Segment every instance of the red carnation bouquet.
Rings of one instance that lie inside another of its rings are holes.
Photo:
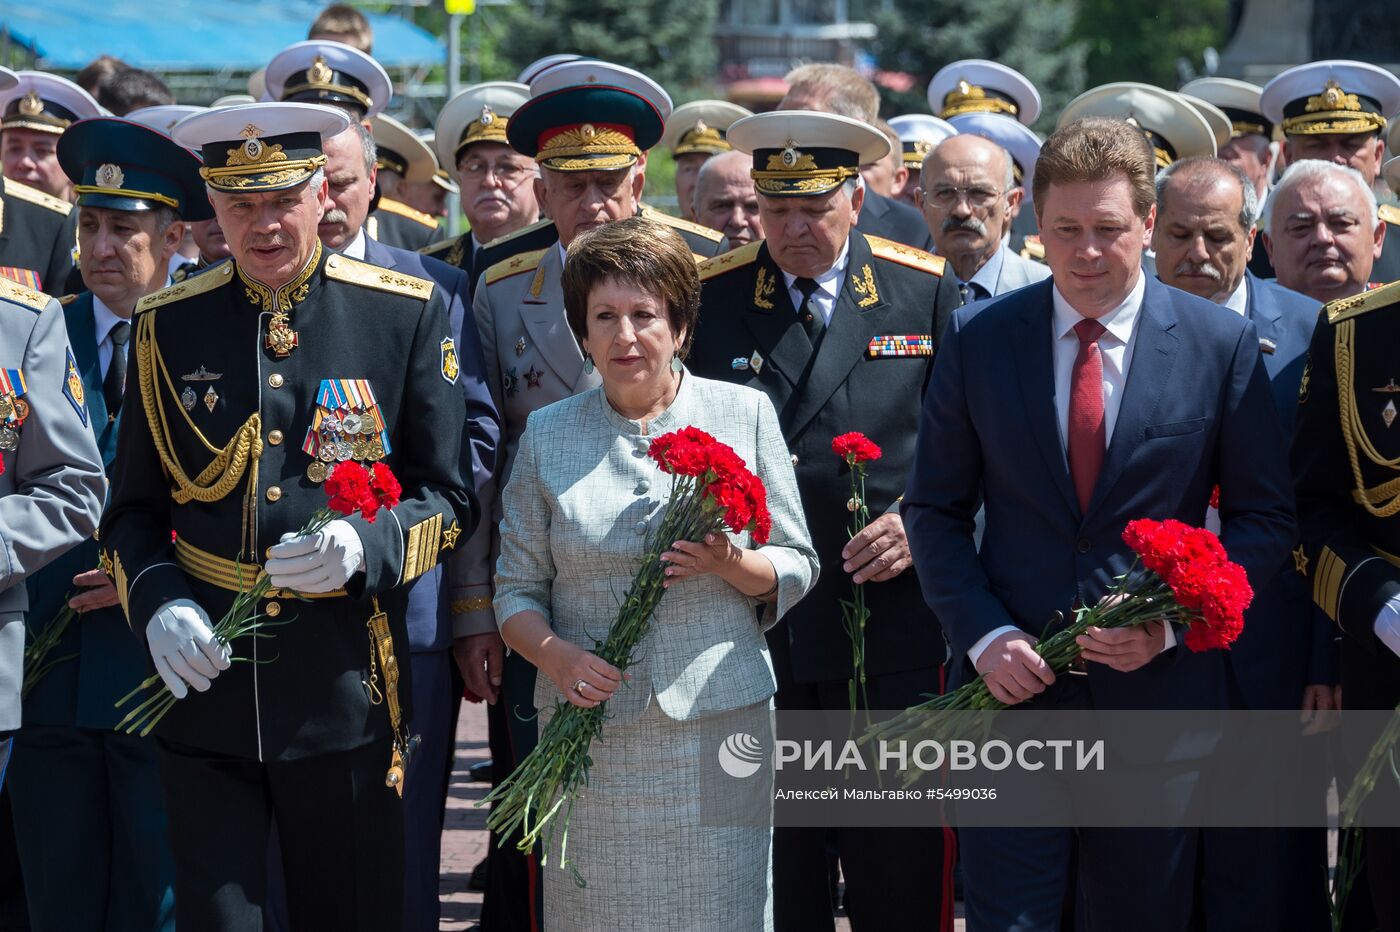
[[[749,531],[758,546],[767,543],[772,528],[763,485],[733,449],[693,426],[655,437],[648,453],[662,471],[672,476],[671,493],[658,530],[649,540],[640,566],[596,655],[623,672],[634,663],[634,652],[651,627],[653,614],[664,595],[665,566],[660,556],[677,540],[700,542],[710,533]],[[550,826],[546,847],[553,833],[551,821],[562,812],[561,867],[569,868],[580,887],[587,883],[567,859],[568,823],[573,800],[588,779],[590,743],[600,735],[607,715],[606,702],[587,710],[557,699],[550,720],[542,729],[538,743],[512,774],[477,805],[492,805],[486,826],[504,839],[520,829],[519,850],[529,852]]]
[[[1129,522],[1121,537],[1135,553],[1134,563],[1119,577],[1105,599],[1093,606],[1077,608],[1073,623],[1040,642],[1035,649],[1057,675],[1065,673],[1079,658],[1081,650],[1076,640],[1090,627],[1121,628],[1157,620],[1185,625],[1184,645],[1193,651],[1229,648],[1243,630],[1243,614],[1254,596],[1243,567],[1230,561],[1217,536],[1206,529],[1192,527],[1179,521],[1142,519]],[[934,736],[934,712],[997,710],[1006,708],[979,678],[953,691],[920,704],[867,732],[866,740],[918,739]]]
[[[866,464],[882,457],[882,449],[858,431],[836,436],[832,442],[832,451],[847,464],[849,471],[851,496],[845,505],[853,516],[849,537],[854,538],[870,524],[870,514],[865,493]],[[852,646],[852,676],[848,683],[848,696],[853,728],[858,705],[857,692],[865,703],[868,727],[869,723],[869,706],[866,691],[865,646],[865,629],[870,614],[864,599],[864,584],[852,582],[852,599],[841,601],[844,627]]]
[[[382,462],[375,462],[372,469],[352,460],[337,463],[325,481],[324,488],[328,498],[327,506],[318,509],[296,535],[303,536],[317,533],[334,520],[360,513],[371,524],[381,508],[391,508],[399,503],[402,488],[389,466]],[[271,589],[270,576],[261,571],[250,588],[239,592],[227,612],[214,626],[213,633],[216,639],[226,645],[243,636],[271,637],[264,629],[273,624],[257,607]],[[146,736],[177,701],[158,674],[150,676],[115,704],[119,708],[149,690],[153,690],[118,723],[117,730]]]

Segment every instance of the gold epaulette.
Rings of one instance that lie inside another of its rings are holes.
[[[553,221],[547,218],[543,218],[516,231],[498,237],[482,245],[481,250],[485,250],[505,243],[516,238],[533,232],[541,228],[551,225]]]
[[[65,295],[59,298],[59,302],[62,306],[66,306],[76,301],[79,296],[78,294],[68,294],[70,295]]]
[[[460,242],[462,237],[460,236],[435,242],[421,248],[417,251],[422,255],[435,256],[439,253],[444,252],[456,245]]]
[[[1335,324],[1341,321],[1400,301],[1400,282],[1395,282],[1347,298],[1337,299],[1326,304],[1324,308],[1329,323]]]
[[[4,184],[4,194],[13,196],[18,199],[38,205],[66,216],[72,212],[73,205],[66,201],[24,184],[6,178]]]
[[[702,282],[734,268],[742,267],[755,261],[764,241],[758,240],[744,245],[736,249],[705,260],[698,267],[698,275]]]
[[[407,218],[433,229],[437,229],[438,223],[437,218],[396,200],[386,197],[381,197],[376,209]]]
[[[1027,235],[1024,239],[1020,255],[1024,259],[1039,262],[1045,264],[1045,250],[1044,245],[1038,236],[1032,235]]]
[[[720,242],[724,237],[722,233],[694,222],[667,214],[650,206],[643,205],[641,209],[642,216],[675,228],[701,236],[714,242]]]
[[[400,295],[426,300],[432,295],[434,285],[432,281],[400,273],[341,255],[333,255],[326,259],[325,272],[329,278]]]
[[[1400,225],[1400,207],[1389,203],[1378,205],[1378,218],[1382,221],[1389,225]]]
[[[865,234],[874,256],[891,261],[941,277],[944,273],[946,259],[901,243],[876,236]]]
[[[22,285],[0,274],[0,298],[25,306],[35,311],[42,312],[47,306],[49,301],[53,299],[48,295]]]
[[[140,298],[136,303],[135,312],[139,313],[175,301],[205,293],[228,283],[233,279],[233,261],[228,261],[216,266],[201,274],[191,276],[182,281]]]
[[[524,252],[494,264],[487,269],[484,275],[484,284],[489,285],[509,277],[536,269],[549,249],[557,247],[551,246],[543,249]]]

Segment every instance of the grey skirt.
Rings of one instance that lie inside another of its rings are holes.
[[[770,772],[733,783],[725,802],[717,804],[712,782],[702,804],[701,773],[713,780],[719,746],[714,736],[743,732],[758,738],[766,749],[774,745],[773,723],[768,701],[683,722],[668,718],[653,699],[644,713],[632,724],[607,723],[591,750],[589,781],[574,803],[567,838],[567,858],[588,885],[580,888],[569,870],[561,868],[561,832],[554,833],[543,869],[545,932],[714,932],[769,932],[773,926],[771,892],[771,827],[752,825],[755,806],[771,813],[772,785]],[[549,714],[541,711],[541,728]]]

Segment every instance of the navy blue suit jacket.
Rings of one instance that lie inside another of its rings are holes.
[[[366,235],[365,262],[435,282],[447,298],[450,321],[461,371],[465,399],[466,435],[471,445],[474,487],[479,489],[495,468],[497,447],[500,437],[500,421],[484,379],[484,360],[474,321],[467,311],[470,305],[468,280],[464,271],[436,259],[408,250],[387,246]],[[409,596],[407,625],[410,649],[415,652],[447,649],[452,640],[446,588],[442,584],[444,565],[440,562],[414,582]]]
[[[1305,577],[1297,572],[1292,560],[1287,560],[1270,582],[1259,588],[1246,618],[1245,631],[1227,655],[1243,700],[1251,709],[1297,708],[1304,686],[1336,682],[1332,625],[1313,604]],[[1284,435],[1291,438],[1298,405],[1299,387],[1320,305],[1314,300],[1247,272],[1247,317],[1255,326]]]
[[[952,687],[976,675],[966,653],[977,640],[999,626],[1012,625],[1038,636],[1052,629],[1057,612],[1068,618],[1076,604],[1094,604],[1133,561],[1120,533],[1133,518],[1175,519],[1200,526],[1215,484],[1230,490],[1222,505],[1223,543],[1257,588],[1272,577],[1293,547],[1296,533],[1286,449],[1253,325],[1224,308],[1148,279],[1127,382],[1110,444],[1086,514],[1079,510],[1057,424],[1052,354],[1052,280],[956,312],[938,352],[923,408],[915,459],[901,511],[924,596],[944,626],[953,649]],[[1097,708],[1226,709],[1228,693],[1222,652],[1190,653],[1183,645],[1128,674],[1090,663],[1087,694]],[[985,531],[980,551],[973,544],[973,524],[980,497],[985,504]]]

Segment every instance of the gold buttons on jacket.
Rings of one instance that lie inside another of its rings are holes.
[[[284,377],[279,373],[272,373],[268,378],[268,384],[275,389],[280,388],[284,383]]]
[[[268,443],[274,446],[279,445],[283,442],[284,436],[282,431],[278,430],[272,430],[268,435]]]
[[[279,615],[281,610],[280,602],[270,601],[265,604],[263,611],[268,617],[275,617]]]
[[[277,502],[282,496],[282,491],[279,486],[272,486],[267,489],[265,494],[266,498],[269,502]]]

